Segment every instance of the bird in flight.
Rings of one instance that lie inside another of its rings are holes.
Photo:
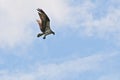
[[[42,33],[38,33],[37,37],[39,37],[43,35],[44,35],[43,39],[45,39],[47,35],[51,34],[55,35],[55,32],[52,31],[50,27],[50,20],[46,13],[41,9],[38,8],[37,10],[38,12],[39,18],[40,16],[40,20],[37,20],[37,22]]]

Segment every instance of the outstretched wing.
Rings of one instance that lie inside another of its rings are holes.
[[[39,11],[43,16],[42,20],[43,19],[47,19],[45,20],[50,21],[49,17],[47,15],[43,10],[38,8],[37,11]]]
[[[37,11],[39,11],[38,14],[41,20],[41,22],[40,26],[41,24],[40,28],[42,32],[45,32],[46,28],[48,28],[49,27],[50,29],[50,19],[49,18],[43,10],[38,8]]]
[[[41,31],[44,32],[45,32],[45,28],[46,28],[45,24],[44,15],[38,12],[38,14],[41,20],[37,20],[38,23]]]

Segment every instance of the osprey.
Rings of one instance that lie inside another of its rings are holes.
[[[42,33],[40,33],[36,36],[39,37],[41,36],[44,35],[43,39],[45,39],[47,35],[51,34],[55,35],[55,33],[51,30],[50,25],[50,19],[49,18],[43,10],[38,8],[38,10],[37,8],[38,14],[40,18],[40,20],[37,20],[37,22],[39,25],[40,29]]]

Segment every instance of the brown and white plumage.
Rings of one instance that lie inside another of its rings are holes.
[[[38,22],[41,32],[43,33],[40,33],[36,36],[39,37],[41,36],[44,35],[43,39],[45,39],[47,35],[52,34],[56,34],[51,30],[50,25],[50,19],[49,18],[43,10],[38,8],[38,10],[37,8],[38,14],[40,18],[41,19],[36,21]]]

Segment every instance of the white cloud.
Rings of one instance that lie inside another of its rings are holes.
[[[0,21],[0,47],[15,47],[17,45],[28,43],[34,40],[33,37],[34,39],[35,32],[34,30],[38,28],[38,26],[36,22],[36,19],[39,18],[37,14],[37,13],[36,9],[39,8],[43,8],[49,16],[50,15],[53,19],[54,21],[54,18],[56,22],[62,22],[63,17],[67,14],[66,3],[65,5],[64,1],[60,0],[50,0],[52,1],[44,0],[34,0],[28,1],[22,0],[18,1],[12,0],[1,0],[0,3],[0,13],[1,11],[0,18],[1,16]],[[34,24],[34,27],[30,25],[30,24]]]
[[[120,15],[120,11],[117,9],[111,9],[109,10],[108,11],[107,17],[106,15],[105,17],[98,20],[93,20],[93,22],[91,22],[91,26],[88,26],[90,25],[87,26],[92,28],[92,31],[88,31],[93,35],[101,36],[105,37],[106,35],[109,36],[110,36],[112,32],[114,34],[111,36],[117,35],[114,33],[118,32],[117,33],[119,32],[120,34],[119,28],[120,22],[119,24],[120,18],[119,20]]]
[[[60,79],[66,75],[73,73],[75,73],[73,74],[80,73],[78,74],[84,73],[84,72],[93,70],[98,69],[99,65],[99,63],[102,59],[100,58],[103,56],[96,55],[95,56],[91,56],[83,58],[73,59],[75,60],[66,61],[60,64],[54,64],[40,65],[38,68],[38,72],[39,76],[45,76],[45,77],[49,79],[47,80],[58,80],[60,77]],[[55,78],[57,79],[54,79]]]
[[[4,0],[4,1],[0,3],[0,5],[3,5],[0,8],[1,13],[2,11],[2,15],[0,15],[2,18],[0,20],[1,21],[0,24],[1,22],[0,27],[0,47],[2,47],[2,48],[7,46],[8,47],[15,47],[17,45],[22,44],[26,44],[27,42],[29,43],[33,37],[31,37],[32,31],[31,29],[33,29],[26,26],[28,26],[27,21],[28,20],[24,11],[25,10],[21,11],[23,10],[19,8],[20,6],[16,3],[18,2]],[[18,10],[19,9],[21,10]]]
[[[1,43],[0,47],[6,47],[4,46],[14,47],[17,45],[22,44],[29,43],[34,40],[34,38],[37,32],[34,30],[39,28],[36,22],[36,19],[39,18],[37,14],[36,8],[43,8],[49,16],[51,20],[51,25],[55,27],[53,28],[58,28],[63,25],[66,25],[74,31],[78,33],[80,33],[80,35],[92,36],[106,38],[110,39],[111,35],[114,41],[118,41],[120,40],[118,37],[120,34],[120,27],[119,29],[120,21],[120,13],[119,8],[115,8],[117,7],[112,4],[114,2],[114,4],[120,2],[118,1],[111,1],[109,7],[105,8],[105,14],[105,15],[98,19],[93,18],[96,16],[98,16],[97,14],[93,14],[94,12],[95,11],[99,13],[104,13],[104,12],[100,12],[98,8],[97,10],[98,5],[96,5],[100,2],[93,2],[90,0],[83,1],[79,4],[81,5],[69,5],[69,1],[65,0],[53,0],[49,1],[45,0],[34,0],[28,1],[22,0],[18,1],[12,0],[4,0],[0,1],[0,10],[1,14],[0,15],[0,45]],[[63,28],[68,28],[64,26]],[[32,24],[33,24],[33,26],[29,25]]]
[[[105,13],[107,15],[105,15],[100,18],[96,19],[93,17],[98,16],[100,15],[94,14],[94,11],[101,13],[103,13],[105,12],[99,12],[99,9],[98,9],[96,4],[93,2],[89,0],[88,1],[84,1],[84,3],[75,7],[76,6],[71,7],[74,9],[74,13],[73,11],[74,15],[71,17],[74,19],[73,24],[74,22],[74,26],[73,27],[77,26],[77,28],[82,29],[85,34],[89,36],[90,34],[91,36],[95,35],[99,36],[100,35],[104,35],[108,34],[112,32],[117,32],[119,31],[120,33],[119,28],[120,22],[119,24],[120,18],[119,20],[120,16],[120,10],[112,5],[110,7],[106,8],[106,12]],[[83,27],[84,29],[81,28]]]
[[[91,37],[95,37],[109,40],[110,39],[114,42],[118,44],[119,41],[120,43],[120,38],[117,36],[120,36],[120,13],[119,6],[117,5],[118,6],[114,5],[119,3],[119,1],[108,1],[104,2],[105,1],[100,1],[92,2],[92,0],[85,0],[87,1],[83,1],[82,4],[74,6],[69,7],[72,8],[69,10],[71,10],[69,15],[70,17],[69,22],[69,26],[71,26],[72,30],[74,30],[78,35],[78,33],[82,36]],[[109,4],[102,5],[105,3],[108,3],[109,2]],[[107,5],[109,6],[106,6]]]
[[[70,78],[68,77],[70,77],[69,74],[80,74],[78,75],[82,74],[87,71],[87,72],[90,71],[90,72],[93,71],[99,70],[100,66],[102,66],[101,62],[108,60],[109,60],[115,56],[119,55],[115,53],[112,53],[107,55],[104,54],[94,55],[82,58],[73,59],[71,60],[65,61],[61,63],[53,63],[43,64],[37,63],[37,66],[32,65],[32,67],[33,67],[31,71],[27,72],[18,72],[20,71],[14,72],[14,71],[12,72],[8,72],[10,71],[4,72],[3,70],[3,74],[0,74],[3,76],[0,76],[0,79],[5,80],[45,80],[43,79],[52,80],[60,80],[65,78],[66,77]]]

